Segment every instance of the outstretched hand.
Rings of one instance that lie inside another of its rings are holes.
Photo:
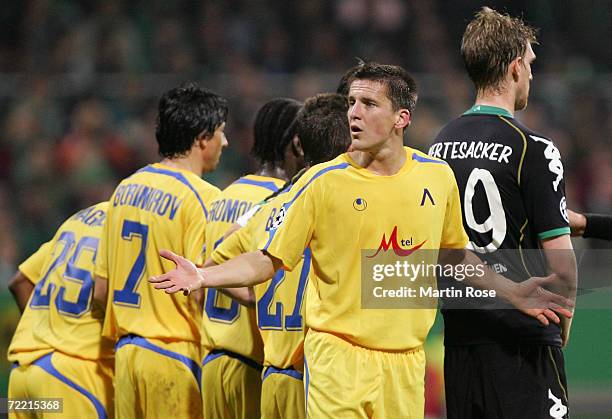
[[[521,311],[526,314],[539,320],[543,325],[548,326],[551,321],[558,324],[560,321],[559,315],[568,318],[572,317],[575,304],[572,300],[547,290],[543,286],[552,285],[560,280],[558,276],[553,274],[547,277],[533,277],[526,281],[516,284],[515,293],[513,293],[513,299],[512,303]]]
[[[176,265],[175,269],[161,275],[151,277],[147,280],[153,284],[156,289],[163,289],[166,293],[171,294],[181,291],[187,296],[191,291],[201,288],[201,282],[202,278],[199,273],[196,265],[187,259],[168,250],[160,250],[159,254],[164,258],[173,261]]]

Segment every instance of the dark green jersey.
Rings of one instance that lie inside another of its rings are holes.
[[[570,232],[567,215],[562,163],[559,151],[551,140],[528,129],[503,109],[486,106],[475,106],[467,112],[444,127],[429,150],[429,155],[446,160],[454,171],[461,197],[464,227],[470,239],[469,247],[499,273],[515,281],[523,281],[531,276],[547,276],[547,264],[544,256],[539,250],[541,241]],[[444,310],[446,344],[466,344],[496,342],[532,342],[560,344],[559,326],[541,327],[539,322],[515,310],[481,310]],[[473,302],[482,306],[483,301]]]

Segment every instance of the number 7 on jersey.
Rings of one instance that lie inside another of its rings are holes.
[[[148,231],[148,226],[134,221],[125,220],[122,229],[122,239],[131,241],[135,238],[140,238],[141,242],[140,251],[132,268],[122,289],[113,293],[113,301],[118,304],[133,307],[140,307],[140,295],[134,291],[142,278],[145,266],[145,261]]]

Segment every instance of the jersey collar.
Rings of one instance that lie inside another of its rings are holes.
[[[503,116],[513,118],[512,114],[506,110],[502,108],[486,105],[473,105],[470,109],[463,113],[463,115],[482,114]]]

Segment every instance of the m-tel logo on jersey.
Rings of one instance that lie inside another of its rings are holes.
[[[403,246],[408,246],[412,245],[412,238],[408,239],[401,239],[401,246],[397,238],[397,231],[398,227],[395,226],[388,240],[385,233],[382,238],[381,243],[376,252],[367,258],[372,258],[378,255],[382,251],[386,252],[391,248],[396,255],[404,257],[409,255],[423,246],[426,241],[424,241],[418,245],[411,247],[406,248],[402,247]]]

